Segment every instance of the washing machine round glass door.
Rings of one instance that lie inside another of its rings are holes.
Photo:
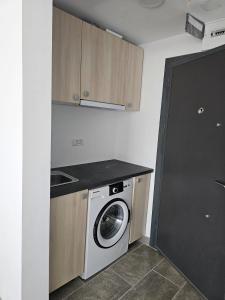
[[[125,201],[121,199],[117,198],[117,199],[112,200],[105,205],[101,210],[96,219],[94,229],[94,239],[97,245],[102,248],[109,248],[115,245],[122,237],[126,230],[129,220],[129,209]]]

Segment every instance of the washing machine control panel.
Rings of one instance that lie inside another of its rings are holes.
[[[123,192],[124,188],[124,186],[123,182],[119,182],[114,184],[109,185],[109,194],[110,196],[113,195]]]

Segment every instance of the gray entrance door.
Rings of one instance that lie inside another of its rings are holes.
[[[173,262],[200,291],[210,300],[223,300],[225,292],[225,150],[225,46],[206,52],[168,60],[166,66],[163,101],[159,140],[154,201],[154,216],[152,226],[152,243]]]

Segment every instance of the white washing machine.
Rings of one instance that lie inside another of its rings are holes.
[[[133,179],[123,181],[113,184],[92,190],[90,190],[89,194],[88,207],[87,224],[86,243],[85,264],[84,272],[81,277],[85,280],[98,272],[127,252],[129,240],[129,223],[133,186]]]

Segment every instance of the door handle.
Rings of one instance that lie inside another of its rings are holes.
[[[225,181],[217,180],[215,180],[216,183],[224,188],[225,188]]]

